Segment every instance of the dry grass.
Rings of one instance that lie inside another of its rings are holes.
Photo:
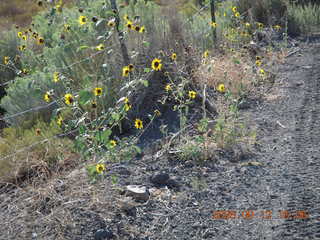
[[[93,234],[90,231],[83,233],[80,226],[99,229],[103,227],[103,222],[107,219],[112,218],[111,215],[115,207],[113,203],[116,200],[111,198],[116,194],[110,194],[113,190],[104,184],[98,186],[90,184],[88,178],[84,169],[77,169],[68,175],[65,173],[61,173],[45,183],[36,186],[30,185],[23,189],[17,188],[10,193],[0,191],[0,206],[3,210],[1,214],[2,224],[1,222],[0,231],[3,236],[10,236],[19,239],[31,239],[33,234],[37,233],[37,239],[75,239],[75,235],[83,239],[88,239],[88,235]]]
[[[255,75],[252,67],[253,63],[248,54],[244,53],[232,53],[228,54],[228,53],[224,55],[218,55],[213,57],[199,67],[198,71],[195,74],[195,81],[201,85],[206,84],[210,87],[216,88],[220,84],[225,84],[226,90],[231,92],[234,97],[240,97],[245,90],[246,92],[252,88],[252,84],[256,76]]]
[[[32,21],[32,17],[36,15],[39,11],[43,11],[44,7],[39,7],[37,4],[38,1],[34,0],[1,0],[0,3],[0,30],[3,29],[8,29],[13,25],[15,24],[24,27],[28,26],[31,22]],[[64,0],[63,2],[68,5],[74,0]]]

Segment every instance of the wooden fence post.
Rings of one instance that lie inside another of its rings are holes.
[[[215,23],[216,22],[215,13],[215,5],[214,0],[210,0],[210,5],[211,17],[211,21]],[[214,44],[216,44],[216,29],[217,28],[213,27],[213,32],[212,30]]]
[[[116,25],[116,29],[118,33],[118,36],[120,44],[121,52],[123,57],[124,65],[129,65],[130,61],[127,48],[125,44],[123,36],[123,32],[119,30],[120,19],[119,14],[117,7],[116,0],[110,0],[112,11],[113,11],[115,15]]]

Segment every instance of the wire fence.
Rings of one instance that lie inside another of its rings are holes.
[[[28,150],[40,144],[48,143],[52,141],[53,139],[61,137],[67,136],[78,131],[79,126],[78,128],[72,130],[68,132],[64,133],[57,134],[53,136],[31,144],[27,146],[21,148],[17,150],[13,153],[7,155],[0,158],[0,162],[1,161],[14,156],[20,153]],[[28,109],[24,111],[20,112],[0,118],[0,121],[5,121],[9,119],[17,117],[27,113],[34,112],[47,108],[48,108],[53,105],[58,103],[58,101],[63,99],[62,97],[61,99],[52,101],[48,104],[35,107]],[[57,71],[58,72],[66,69],[71,68],[88,60],[92,59],[97,56],[105,52],[109,49],[111,49],[115,46],[119,44],[118,43],[104,49],[103,51],[99,51],[89,56],[64,67],[50,69],[53,71]],[[194,18],[209,7],[210,3],[209,3],[202,7],[186,22],[184,24],[190,23]],[[1,87],[11,84],[9,83],[12,83],[16,81],[15,79],[0,84],[0,88]],[[18,71],[22,71],[7,65],[1,64],[0,65],[1,66],[2,66],[10,69],[17,72]],[[92,123],[88,123],[83,126],[86,126]],[[211,31],[210,27],[207,32]],[[141,132],[139,136],[143,135],[141,134]]]

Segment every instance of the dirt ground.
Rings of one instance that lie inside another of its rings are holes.
[[[310,44],[286,59],[286,63],[280,66],[274,85],[260,102],[252,102],[248,108],[241,111],[242,116],[248,118],[250,124],[258,129],[258,139],[254,152],[239,162],[235,162],[222,152],[217,163],[209,162],[199,165],[191,161],[181,162],[167,155],[163,155],[155,148],[144,154],[141,159],[127,163],[107,164],[110,175],[95,184],[89,184],[85,171],[80,167],[68,174],[54,177],[47,183],[23,188],[9,186],[0,188],[0,239],[68,239],[72,240],[99,239],[187,239],[283,239],[293,240],[320,239],[320,44]],[[138,202],[124,196],[123,188],[130,184],[142,185],[149,189],[150,195],[147,201]],[[168,174],[171,180],[162,185],[155,182],[153,176],[161,172]],[[221,210],[236,214],[223,219],[226,215],[218,215]],[[117,184],[112,184],[111,175],[117,176]]]

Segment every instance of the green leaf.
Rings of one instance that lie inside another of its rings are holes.
[[[112,184],[116,184],[118,181],[118,177],[115,175],[113,175],[112,174],[111,179]]]
[[[87,166],[86,169],[89,176],[93,176],[96,172],[96,166],[94,165],[89,165],[91,166]]]
[[[150,86],[149,85],[149,82],[146,80],[142,80],[143,85],[146,87]]]
[[[86,127],[82,125],[82,126],[79,127],[79,131],[80,135],[83,135],[85,133],[86,129]]]
[[[150,46],[150,42],[144,41],[143,40],[143,44],[145,47],[149,47]]]
[[[77,48],[76,52],[78,52],[85,49],[89,48],[89,46],[83,45],[85,46],[81,46]]]
[[[93,96],[92,92],[84,90],[82,90],[81,92],[80,90],[79,97],[79,103],[82,104],[86,104]]]
[[[142,150],[137,146],[133,146],[133,147],[138,154],[141,154]]]
[[[118,113],[112,113],[112,117],[116,122],[119,121],[120,117],[120,114]]]
[[[109,129],[106,130],[101,133],[101,138],[102,138],[107,142],[108,142],[109,138],[112,133],[113,132]]]
[[[235,59],[233,60],[235,64],[240,64],[240,61],[237,59]]]
[[[144,68],[144,72],[146,73],[148,73],[152,70],[149,68]]]

